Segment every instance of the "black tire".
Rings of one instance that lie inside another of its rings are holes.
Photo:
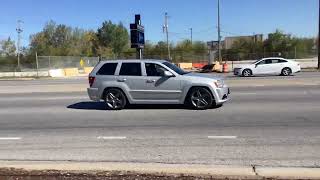
[[[125,95],[122,91],[122,90],[114,88],[109,88],[111,89],[106,90],[104,95],[104,99],[106,107],[109,110],[119,110],[124,109],[127,103],[127,99]]]
[[[252,70],[248,69],[244,69],[242,73],[243,78],[244,77],[248,77],[252,76]]]
[[[283,68],[281,72],[281,75],[284,76],[290,76],[292,74],[292,70],[290,68],[286,67],[287,68]]]
[[[211,93],[207,88],[201,87],[194,87],[196,88],[192,88],[189,92],[186,99],[186,105],[192,109],[201,110],[203,110],[211,108],[214,106],[215,106],[215,101]]]

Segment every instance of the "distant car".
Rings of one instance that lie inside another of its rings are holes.
[[[223,79],[210,74],[203,74],[186,72],[170,62],[163,60],[109,60],[107,61],[101,61],[93,70],[89,75],[89,80],[90,88],[88,88],[88,94],[91,100],[97,101],[104,100],[107,108],[113,110],[123,109],[128,104],[185,104],[195,109],[207,109],[216,106],[220,106],[225,102],[229,100],[230,91]]]
[[[301,68],[298,62],[295,61],[282,58],[266,58],[259,60],[251,64],[241,65],[240,67],[234,68],[234,75],[248,77],[248,76],[261,75],[277,75],[288,76],[294,73],[300,72]]]

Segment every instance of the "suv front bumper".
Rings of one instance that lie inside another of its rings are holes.
[[[218,98],[216,99],[216,103],[219,104],[221,104],[229,100],[230,100],[230,88],[228,87],[222,87],[224,88],[220,88],[216,89],[217,91]]]

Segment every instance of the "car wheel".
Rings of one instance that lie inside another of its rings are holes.
[[[242,74],[245,78],[246,77],[252,76],[252,71],[249,69],[244,69],[246,70],[243,70]]]
[[[286,76],[288,76],[292,74],[292,70],[289,68],[286,68],[282,69],[281,75]]]
[[[202,110],[207,109],[212,107],[214,103],[214,99],[211,93],[206,88],[198,87],[191,89],[191,90],[188,97],[188,103],[191,108],[194,109]]]
[[[108,89],[105,93],[105,94],[104,98],[107,109],[112,110],[119,110],[123,109],[126,105],[127,102],[126,97],[122,91],[118,89],[112,88],[113,89]]]

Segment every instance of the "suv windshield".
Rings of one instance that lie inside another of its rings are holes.
[[[179,74],[182,75],[189,73],[191,72],[187,72],[177,66],[176,65],[169,62],[163,62],[164,66],[165,64],[166,66],[174,71]]]

